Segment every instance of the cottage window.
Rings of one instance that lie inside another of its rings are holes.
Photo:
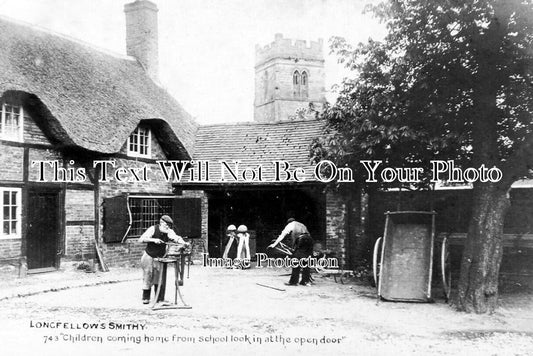
[[[135,157],[143,157],[150,158],[151,154],[151,133],[149,129],[141,127],[137,127],[133,133],[130,136],[128,140],[128,155]]]
[[[18,106],[7,103],[2,103],[1,107],[0,130],[0,138],[5,140],[22,142],[23,136],[23,120],[24,114],[22,106]]]
[[[21,188],[0,188],[0,202],[2,206],[2,212],[0,221],[2,227],[2,231],[0,235],[1,238],[21,238]]]

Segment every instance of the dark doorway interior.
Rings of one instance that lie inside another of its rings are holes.
[[[44,270],[57,268],[59,233],[59,191],[50,191],[30,190],[28,196],[28,210],[27,249],[27,257],[28,269],[33,270]]]
[[[225,229],[230,224],[238,225],[245,224],[251,232],[251,250],[253,258],[255,252],[264,252],[271,241],[277,237],[284,227],[288,218],[293,217],[306,225],[315,240],[325,241],[325,196],[319,188],[310,187],[289,189],[288,188],[247,188],[234,189],[228,188],[208,191],[209,203],[208,230],[209,236],[209,253],[211,257],[221,257],[226,243]]]

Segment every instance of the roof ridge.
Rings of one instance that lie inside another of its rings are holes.
[[[29,23],[25,21],[0,14],[0,20],[4,20],[18,25],[27,27],[30,29],[35,30],[64,39],[89,48],[112,56],[117,58],[135,61],[137,60],[133,57],[122,53],[115,52],[109,49],[99,46],[95,44],[84,41],[78,38],[73,37],[63,33],[57,32],[48,28],[35,24]]]
[[[300,120],[283,121],[269,122],[261,122],[251,121],[231,122],[204,124],[200,123],[198,128],[204,128],[218,126],[234,126],[238,125],[245,126],[258,126],[262,125],[273,126],[289,124],[293,123],[296,124],[307,122],[310,123],[323,122],[323,119],[304,119]]]

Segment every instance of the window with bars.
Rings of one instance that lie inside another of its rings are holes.
[[[0,138],[5,140],[16,141],[22,142],[23,136],[23,127],[24,111],[22,106],[18,106],[7,103],[2,103],[1,107],[0,130]]]
[[[138,238],[151,226],[157,224],[162,215],[169,215],[175,221],[174,230],[181,236],[185,236],[193,238],[197,238],[201,236],[202,221],[201,206],[201,198],[179,198],[172,196],[163,196],[133,195],[123,194],[118,196],[105,198],[103,205],[104,210],[103,225],[103,238],[105,243],[113,243],[122,242],[129,238]]]
[[[5,238],[21,238],[21,218],[20,214],[21,210],[21,192],[20,188],[0,188],[0,202],[2,205],[2,211],[1,220],[2,232],[0,237]]]
[[[140,237],[147,228],[158,223],[161,216],[166,214],[172,216],[173,202],[173,198],[140,198],[130,197],[129,205],[130,213],[131,211],[132,223],[131,228],[128,234],[128,237],[133,238]]]
[[[138,126],[130,136],[127,143],[128,149],[128,155],[136,157],[143,157],[150,158],[151,154],[151,131],[147,128]]]

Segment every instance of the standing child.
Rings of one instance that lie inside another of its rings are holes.
[[[227,227],[226,231],[226,235],[228,239],[222,257],[225,259],[230,258],[234,259],[237,255],[237,250],[238,240],[237,236],[236,231],[237,230],[235,225],[232,224]]]
[[[250,236],[245,225],[240,225],[237,230],[237,237],[239,238],[239,242],[237,252],[237,258],[241,259],[241,260],[245,259],[250,260],[250,256],[249,241]]]

